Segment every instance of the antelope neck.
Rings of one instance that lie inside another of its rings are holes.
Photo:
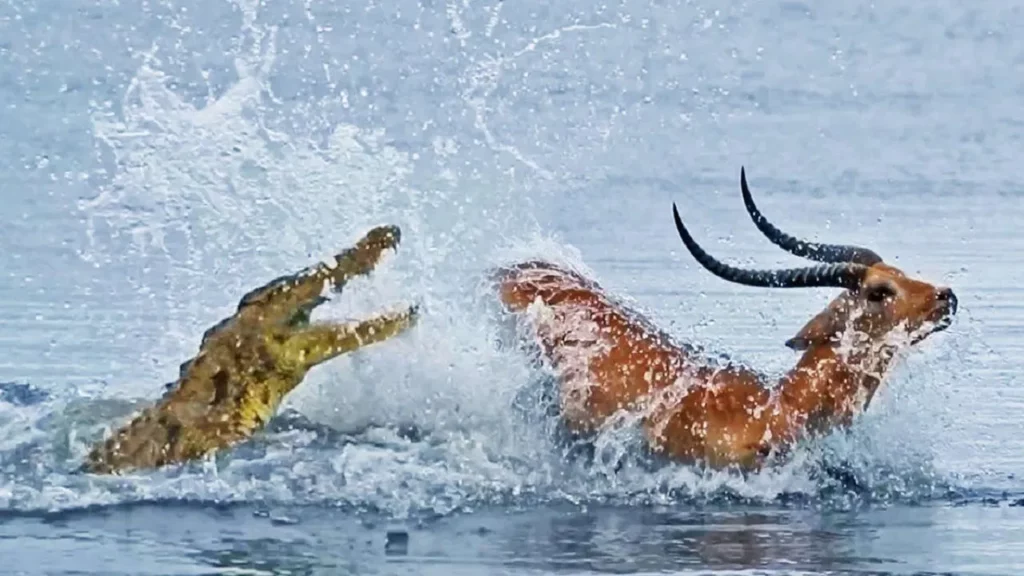
[[[895,353],[895,348],[886,346],[871,350],[869,341],[850,350],[842,350],[834,344],[814,344],[806,350],[794,368],[781,379],[777,401],[788,420],[788,425],[801,425],[811,434],[823,433],[834,427],[848,425],[856,415],[865,410],[888,371]]]

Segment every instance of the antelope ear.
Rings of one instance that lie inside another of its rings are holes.
[[[793,337],[786,341],[785,345],[789,348],[798,351],[803,351],[813,345],[824,345],[834,341],[846,325],[854,299],[850,292],[844,292],[830,303],[828,307],[813,318]]]

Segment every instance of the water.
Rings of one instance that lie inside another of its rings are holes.
[[[1021,9],[1002,3],[801,4],[456,2],[323,4],[298,2],[61,3],[37,0],[0,5],[0,186],[5,204],[0,232],[0,382],[0,551],[11,574],[402,573],[1017,573],[1024,560],[1024,446],[1020,430],[1022,346],[1021,212],[1015,160],[1023,133]],[[653,468],[634,456],[628,433],[602,436],[595,465],[566,458],[541,407],[528,402],[536,379],[521,354],[501,346],[482,272],[495,263],[536,255],[579,263],[670,331],[779,374],[796,359],[782,344],[832,295],[828,290],[764,291],[726,284],[694,266],[673,232],[669,207],[675,200],[697,239],[725,260],[768,266],[795,262],[756,234],[737,193],[741,164],[764,213],[795,235],[866,244],[910,273],[955,287],[962,307],[954,327],[922,344],[896,371],[851,435],[829,438],[784,469],[744,480],[671,466]],[[320,367],[289,399],[285,414],[266,434],[207,463],[113,479],[72,474],[93,437],[161,390],[208,325],[222,317],[252,285],[332,253],[380,222],[403,226],[404,246],[377,274],[317,314],[344,318],[412,299],[424,303],[424,321],[406,337]]]

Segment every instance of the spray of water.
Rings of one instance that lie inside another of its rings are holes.
[[[288,497],[330,497],[357,502],[375,502],[378,493],[392,509],[428,502],[458,501],[457,493],[513,489],[550,472],[530,467],[552,455],[541,434],[511,420],[509,410],[518,388],[530,379],[528,363],[498,347],[495,324],[485,321],[493,309],[484,280],[488,266],[517,254],[574,255],[533,230],[528,217],[480,218],[491,210],[498,214],[516,198],[499,190],[454,189],[425,191],[408,182],[414,159],[386,144],[383,132],[337,124],[323,142],[312,134],[284,134],[267,127],[268,77],[275,63],[275,33],[256,28],[255,4],[242,4],[243,28],[253,36],[248,49],[236,58],[237,81],[218,97],[199,108],[174,92],[156,54],[149,55],[128,89],[119,112],[96,115],[95,136],[113,157],[114,177],[97,196],[80,203],[87,217],[88,257],[103,264],[130,257],[145,260],[156,273],[141,276],[139,288],[160,292],[167,300],[165,315],[146,328],[165,335],[155,356],[187,358],[205,326],[228,313],[240,295],[258,283],[347,247],[370,226],[392,222],[403,227],[403,246],[370,277],[352,281],[343,296],[319,310],[313,318],[361,316],[392,302],[419,300],[424,313],[416,329],[402,338],[334,361],[313,371],[284,406],[338,433],[358,435],[361,441],[333,448],[330,456],[299,453],[306,437],[288,430],[262,444],[253,458],[227,461],[218,476],[265,477],[252,491],[224,486],[225,493],[260,498],[282,496],[274,486],[297,487]],[[131,397],[147,396],[153,388],[129,383],[106,391]],[[388,431],[397,424],[418,430],[427,437],[413,442]],[[218,483],[205,477],[185,492],[216,494]],[[171,486],[148,479],[129,484],[134,493],[147,484],[158,494]],[[278,468],[283,453],[294,461]]]
[[[334,124],[328,137],[272,130],[264,119],[275,104],[267,85],[277,57],[275,31],[257,26],[256,1],[239,2],[246,38],[235,60],[237,79],[223,93],[198,107],[174,91],[155,51],[141,65],[118,110],[96,113],[95,136],[111,159],[112,178],[95,197],[82,201],[89,243],[83,254],[101,267],[133,259],[145,272],[131,281],[164,299],[163,313],[138,328],[163,334],[158,349],[139,352],[167,359],[161,370],[172,377],[178,362],[192,354],[202,330],[231,311],[239,296],[255,285],[347,247],[370,226],[392,222],[403,227],[403,246],[371,278],[356,280],[342,297],[317,311],[318,317],[355,317],[400,301],[419,300],[425,313],[417,328],[403,337],[336,360],[313,371],[283,408],[307,421],[304,427],[277,426],[234,452],[181,469],[94,480],[67,474],[101,427],[138,404],[124,403],[154,396],[161,383],[139,384],[139,374],[130,374],[104,391],[108,398],[84,411],[70,405],[40,409],[67,417],[18,441],[29,448],[36,464],[0,486],[0,507],[53,508],[164,498],[337,503],[402,515],[425,509],[441,513],[482,502],[606,498],[636,503],[730,494],[747,498],[773,498],[784,492],[815,492],[810,451],[781,469],[744,479],[724,473],[702,473],[680,466],[651,466],[640,457],[634,423],[625,418],[596,438],[593,462],[570,460],[556,438],[557,425],[533,390],[542,376],[523,351],[505,342],[485,272],[496,263],[541,256],[589,274],[575,250],[540,232],[515,190],[477,189],[463,183],[439,188],[418,187],[411,180],[415,158],[389,145],[385,133],[345,124]],[[502,66],[471,69],[467,100],[490,144],[528,166],[532,163],[486,130],[486,85]],[[856,454],[873,435],[847,437],[832,442],[833,451]],[[88,426],[67,423],[88,413]],[[64,448],[51,449],[55,428]],[[538,179],[549,180],[553,174],[537,167]]]

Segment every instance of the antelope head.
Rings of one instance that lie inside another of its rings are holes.
[[[746,181],[745,172],[741,168],[741,190],[746,209],[757,227],[770,241],[792,254],[823,263],[815,266],[776,270],[749,270],[730,266],[712,257],[696,243],[683,224],[674,204],[673,211],[677,230],[683,242],[696,260],[710,272],[728,281],[750,286],[779,288],[834,287],[846,289],[785,344],[800,351],[824,347],[832,348],[844,341],[852,341],[854,354],[889,357],[901,347],[915,344],[950,325],[957,310],[957,299],[952,290],[909,277],[902,271],[885,263],[879,255],[869,249],[853,246],[814,243],[798,239],[779,230],[764,217],[755,205]]]

